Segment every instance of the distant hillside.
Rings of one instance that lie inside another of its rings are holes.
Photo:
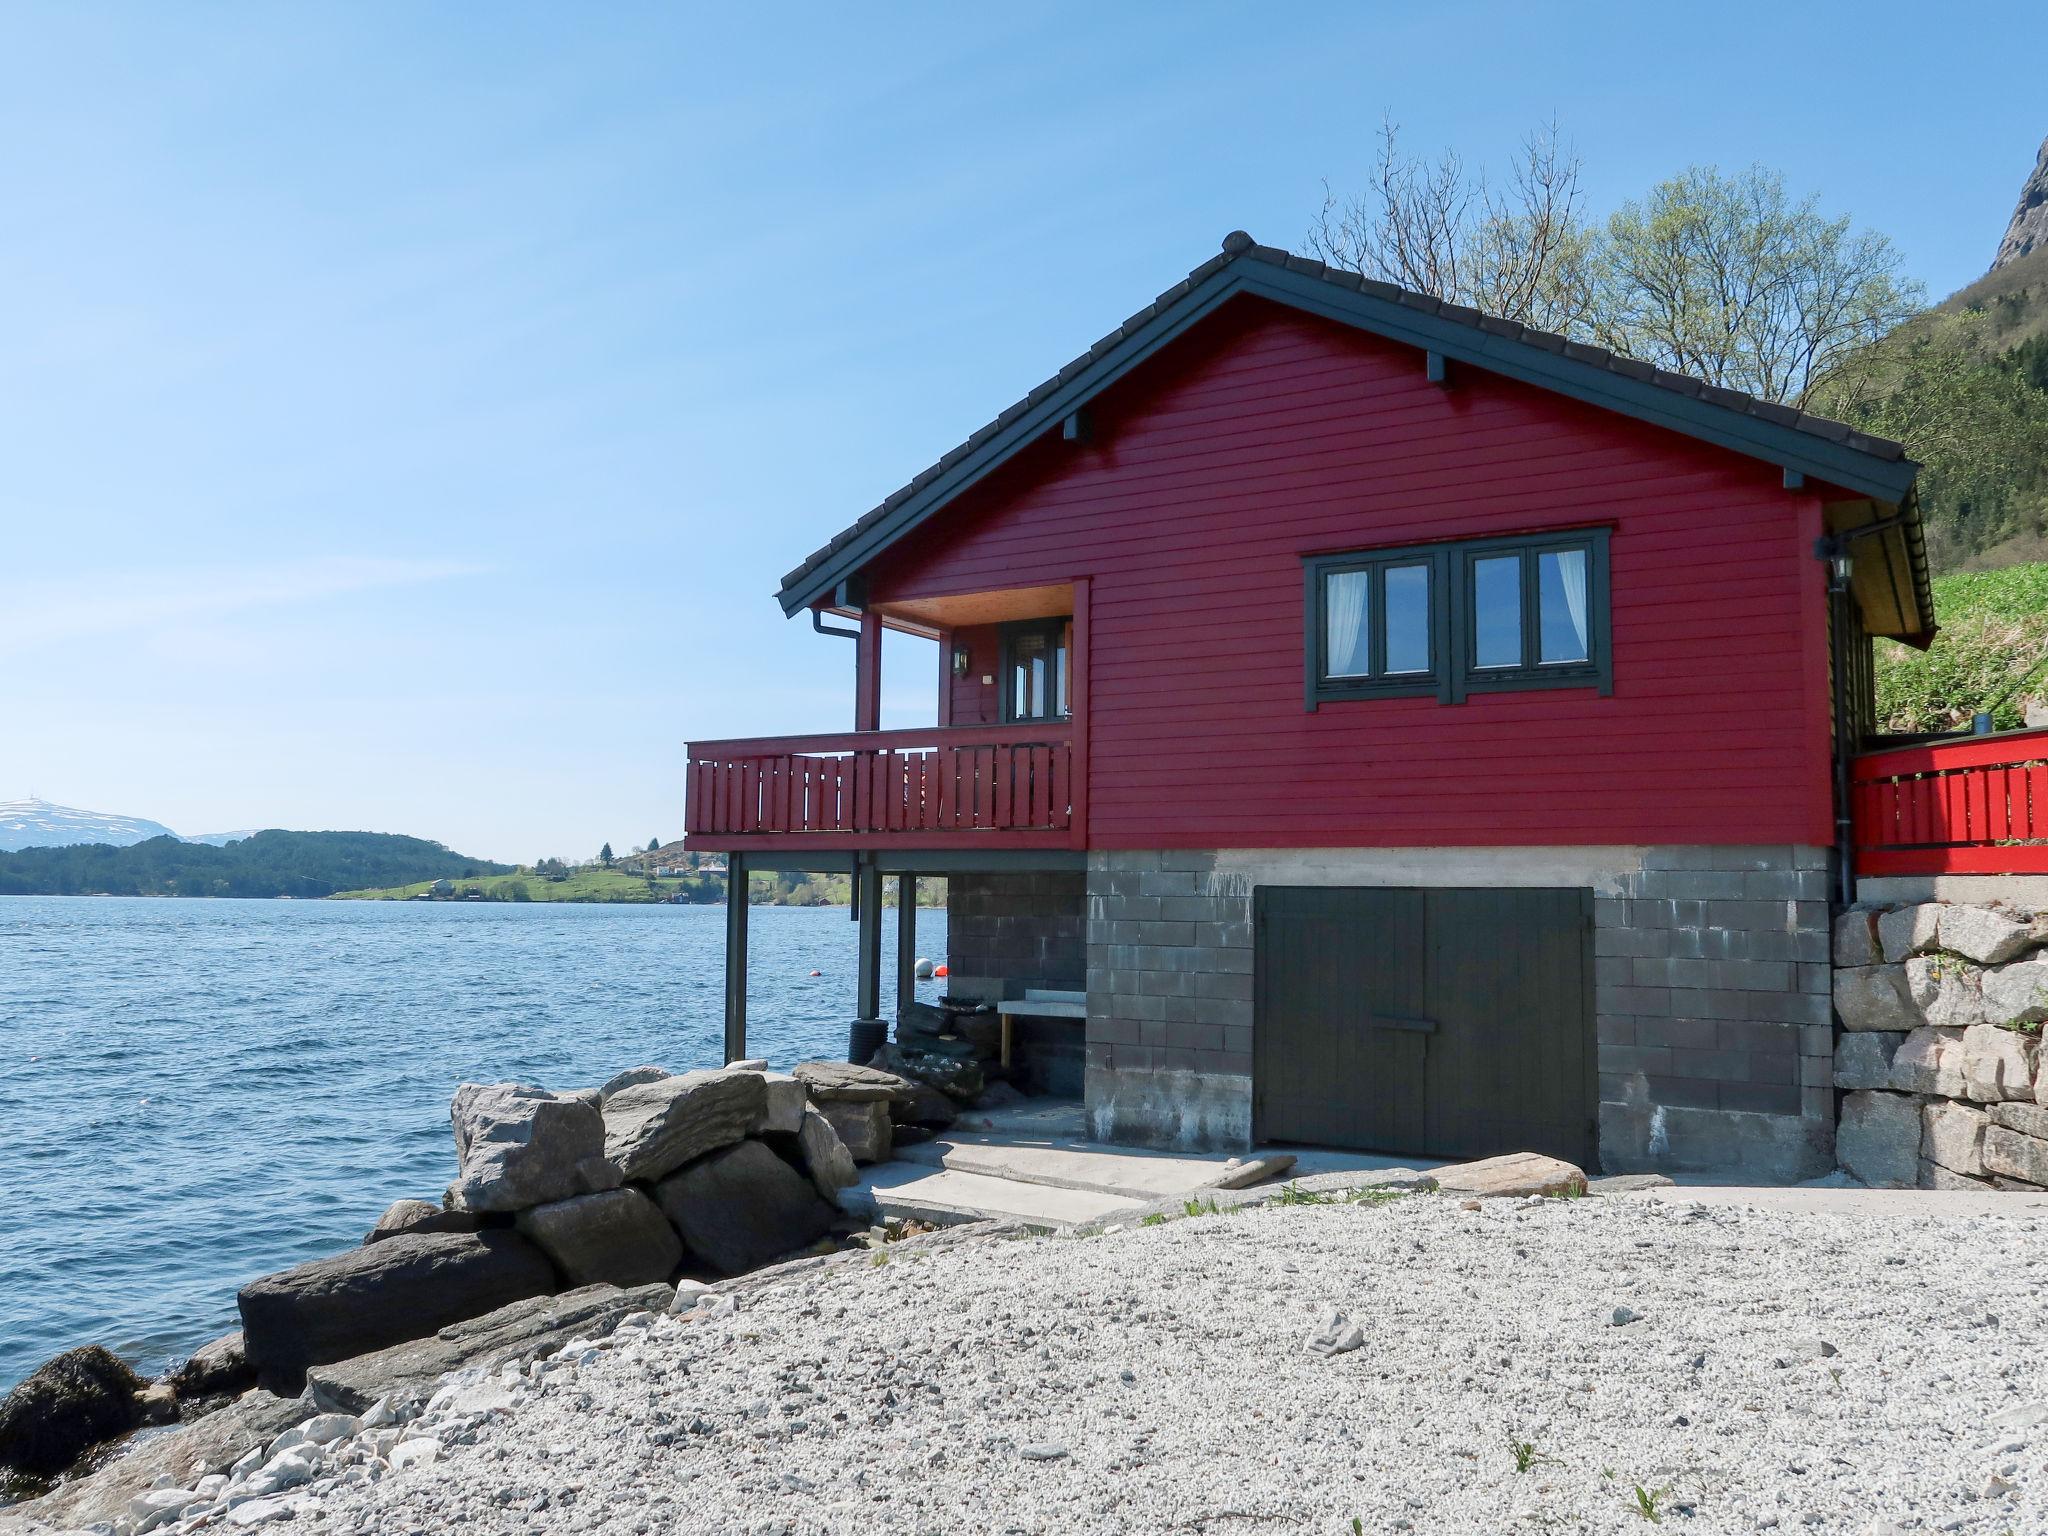
[[[88,811],[34,799],[0,801],[0,851],[90,843],[124,846],[155,837],[175,836],[167,826],[142,818]]]
[[[121,848],[102,844],[28,848],[0,854],[0,895],[110,895],[321,898],[342,890],[395,886],[433,879],[508,873],[512,866],[465,857],[437,843],[407,836],[359,832],[301,832],[265,830],[225,846],[188,843],[166,834]]]

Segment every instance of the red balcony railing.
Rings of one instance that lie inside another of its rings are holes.
[[[1851,786],[1855,865],[1861,875],[1952,874],[2048,874],[2048,730],[2029,730],[1943,741],[1867,754],[1853,761]]]
[[[738,840],[713,846],[828,847],[857,839],[867,846],[1076,846],[1074,733],[1068,724],[924,729],[692,743],[688,749],[687,832],[692,838]]]

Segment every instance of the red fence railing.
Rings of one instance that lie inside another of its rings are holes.
[[[2048,874],[2048,730],[2029,730],[1950,740],[1871,753],[1854,759],[1851,774],[1851,802],[1856,869],[1860,875],[1939,874]]]
[[[977,843],[1065,844],[1073,830],[1074,748],[1071,727],[1056,725],[945,728],[697,743],[689,747],[686,831],[693,836],[763,837],[787,846],[828,844],[838,838],[937,844],[970,834]]]

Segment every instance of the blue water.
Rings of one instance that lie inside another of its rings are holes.
[[[558,1088],[588,1086],[643,1061],[678,1070],[717,1064],[722,1055],[723,907],[303,902],[0,897],[0,1392],[54,1352],[100,1342],[150,1373],[235,1325],[235,1289],[250,1278],[354,1244],[394,1198],[436,1199],[455,1171],[447,1099],[461,1081],[518,1080]],[[808,1056],[843,1056],[855,990],[855,930],[845,909],[756,908],[752,911],[749,1051],[783,1066]],[[918,912],[919,952],[944,957],[944,911]],[[884,913],[883,955],[894,955],[894,911]]]

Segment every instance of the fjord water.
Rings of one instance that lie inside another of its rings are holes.
[[[629,1066],[650,1062],[676,1070],[716,1065],[722,1057],[723,907],[0,897],[0,1392],[54,1352],[101,1342],[149,1373],[236,1325],[234,1291],[249,1278],[353,1245],[394,1198],[437,1198],[455,1170],[447,1102],[459,1082],[515,1080],[557,1088],[588,1087]],[[856,937],[846,909],[755,907],[751,914],[749,1051],[782,1067],[809,1056],[843,1056],[854,1004]],[[944,957],[945,912],[919,910],[918,952]],[[883,956],[894,956],[894,910],[884,913]]]

